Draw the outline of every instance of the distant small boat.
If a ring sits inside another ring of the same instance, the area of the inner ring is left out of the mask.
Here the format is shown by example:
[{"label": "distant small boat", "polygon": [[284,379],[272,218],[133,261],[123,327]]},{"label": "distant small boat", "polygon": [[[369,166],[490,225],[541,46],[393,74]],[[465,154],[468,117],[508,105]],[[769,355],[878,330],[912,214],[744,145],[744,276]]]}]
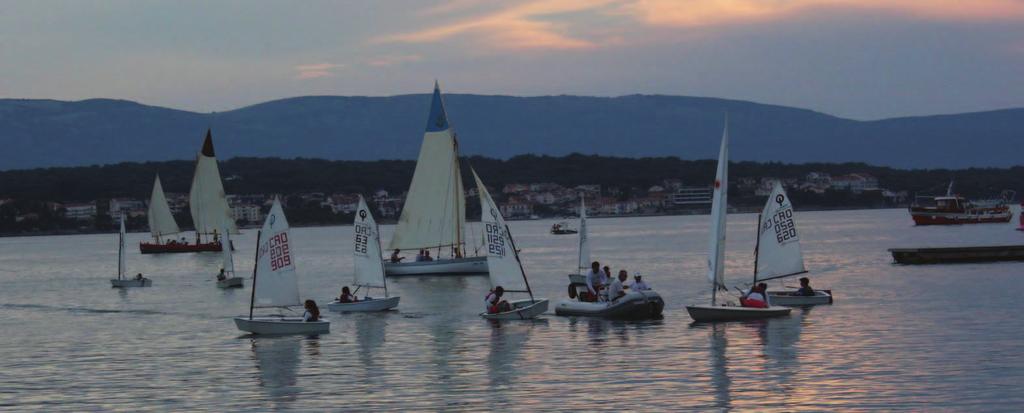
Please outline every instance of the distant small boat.
[{"label": "distant small boat", "polygon": [[399,303],[401,297],[388,295],[387,283],[382,260],[380,236],[380,232],[372,214],[363,197],[360,194],[358,207],[353,225],[353,261],[354,265],[353,278],[353,284],[359,288],[378,288],[383,290],[384,298],[372,298],[367,295],[361,300],[344,304],[337,299],[327,305],[330,311],[343,312],[367,312],[388,310],[396,307]]},{"label": "distant small boat", "polygon": [[726,229],[728,174],[728,130],[727,125],[723,133],[714,187],[711,212],[712,218],[708,275],[713,287],[710,305],[690,305],[686,307],[689,314],[694,321],[699,322],[731,321],[740,320],[759,319],[789,315],[792,310],[788,307],[772,306],[765,308],[755,308],[730,305],[718,305],[716,297],[718,289],[726,289],[723,282],[724,272],[724,255],[726,244]]},{"label": "distant small boat", "polygon": [[124,220],[125,219],[123,211],[120,216],[120,228],[118,238],[118,271],[117,278],[109,280],[113,288],[148,287],[152,286],[152,280],[141,276],[141,272],[137,277],[128,278],[125,274],[126,270],[126,261],[125,238],[126,233]]},{"label": "distant small boat", "polygon": [[289,234],[289,226],[279,200],[275,198],[274,202],[262,228],[257,235],[256,255],[252,278],[252,289],[248,317],[235,317],[234,322],[239,330],[254,334],[269,335],[302,334],[320,334],[329,333],[330,321],[322,318],[316,321],[304,321],[302,317],[287,317],[282,315],[254,317],[254,308],[277,308],[299,306],[303,305],[298,292],[298,278],[295,270],[294,251]]},{"label": "distant small boat", "polygon": [[562,221],[552,225],[550,232],[555,235],[575,234],[579,232],[575,229],[571,228],[571,227],[567,221]]},{"label": "distant small boat", "polygon": [[[244,284],[243,278],[236,275],[233,260],[233,253],[232,248],[222,248],[222,253],[223,265],[222,269],[223,273],[223,278],[222,280],[218,274],[217,285],[218,288],[242,288]],[[225,227],[222,232],[223,236],[223,241],[225,245],[232,245],[229,229]]]},{"label": "distant small boat", "polygon": [[548,310],[548,300],[543,298],[535,298],[531,289],[516,246],[511,233],[500,212],[478,175],[472,171],[477,187],[481,204],[481,222],[484,227],[484,234],[490,280],[493,287],[501,286],[506,293],[526,293],[529,299],[509,300],[511,309],[505,312],[491,313],[485,312],[480,314],[482,318],[493,320],[524,320],[536,317]]},{"label": "distant small boat", "polygon": [[[1004,199],[995,200],[984,202],[973,202],[953,193],[953,182],[950,182],[946,195],[937,197],[917,197],[914,204],[908,208],[915,225],[950,225],[992,223],[1006,223],[1012,219],[1012,213],[1009,206]],[[933,206],[923,206],[918,204],[918,199],[932,199]]]}]

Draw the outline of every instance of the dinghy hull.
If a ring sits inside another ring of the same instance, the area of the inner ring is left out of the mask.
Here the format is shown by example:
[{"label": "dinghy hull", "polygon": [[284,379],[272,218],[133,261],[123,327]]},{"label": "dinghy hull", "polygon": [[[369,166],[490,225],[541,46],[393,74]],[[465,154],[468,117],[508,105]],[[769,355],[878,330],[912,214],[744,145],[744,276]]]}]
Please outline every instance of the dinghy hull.
[{"label": "dinghy hull", "polygon": [[585,302],[573,300],[561,300],[555,308],[555,314],[561,316],[581,316],[617,319],[648,319],[661,317],[664,306],[664,302],[658,293],[649,290],[645,291],[633,291],[612,302]]},{"label": "dinghy hull", "polygon": [[753,320],[785,316],[789,315],[792,309],[787,307],[773,306],[766,308],[756,308],[733,306],[694,305],[686,307],[692,319],[696,322],[740,321],[745,320]]},{"label": "dinghy hull", "polygon": [[243,277],[232,277],[224,280],[217,281],[217,288],[241,288],[244,286]]},{"label": "dinghy hull", "polygon": [[808,306],[828,304],[833,304],[833,298],[830,290],[816,290],[814,296],[809,296],[799,295],[790,291],[768,291],[769,300],[771,304],[781,306]]},{"label": "dinghy hull", "polygon": [[330,321],[323,319],[312,322],[307,322],[298,317],[255,317],[251,319],[247,317],[236,317],[234,320],[237,328],[242,331],[253,334],[266,335],[276,335],[325,334],[329,333],[330,325]]},{"label": "dinghy hull", "polygon": [[493,320],[523,320],[532,319],[542,314],[547,311],[549,300],[541,298],[532,300],[528,299],[515,301],[508,303],[514,308],[511,311],[499,313],[481,313],[480,316],[486,319]]},{"label": "dinghy hull", "polygon": [[222,252],[222,246],[220,242],[192,244],[177,243],[175,244],[165,244],[145,243],[139,243],[140,253],[145,254],[172,253],[216,252]]},{"label": "dinghy hull", "polygon": [[412,262],[402,263],[384,263],[385,275],[390,276],[444,275],[488,275],[487,256],[477,257],[447,259],[431,261]]},{"label": "dinghy hull", "polygon": [[336,300],[328,304],[329,311],[338,312],[372,312],[389,310],[395,308],[399,303],[400,297],[394,296],[385,298],[369,299],[352,303],[342,303]]},{"label": "dinghy hull", "polygon": [[145,278],[141,280],[131,279],[111,279],[112,288],[125,288],[144,287],[148,287],[152,286],[152,280]]}]

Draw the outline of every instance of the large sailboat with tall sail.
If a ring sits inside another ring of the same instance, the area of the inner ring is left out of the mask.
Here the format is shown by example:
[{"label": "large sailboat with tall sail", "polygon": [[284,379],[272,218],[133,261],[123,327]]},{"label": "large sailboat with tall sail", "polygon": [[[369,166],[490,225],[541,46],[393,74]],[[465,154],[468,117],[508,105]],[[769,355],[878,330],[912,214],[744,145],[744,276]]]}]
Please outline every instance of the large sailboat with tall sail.
[{"label": "large sailboat with tall sail", "polygon": [[435,82],[429,118],[411,184],[394,234],[389,245],[389,250],[410,251],[434,251],[434,258],[408,262],[389,262],[384,265],[388,276],[406,275],[452,275],[487,274],[487,256],[468,257],[464,255],[468,251],[465,233],[465,197],[459,162],[458,141],[448,119],[439,86]]},{"label": "large sailboat with tall sail", "polygon": [[190,252],[220,252],[222,247],[220,232],[225,228],[233,234],[239,233],[227,202],[216,159],[210,130],[208,130],[201,150],[197,156],[196,165],[189,197],[189,205],[195,231],[195,242],[184,239],[165,239],[167,235],[180,232],[172,216],[158,177],[155,183],[149,209],[150,228],[155,240],[151,243],[144,242],[140,244],[140,251],[144,254]]},{"label": "large sailboat with tall sail", "polygon": [[686,307],[692,319],[697,322],[730,321],[736,320],[759,319],[787,315],[791,313],[791,308],[771,306],[764,308],[746,307],[734,305],[719,304],[717,294],[719,290],[725,290],[724,278],[726,237],[727,200],[728,184],[728,125],[724,128],[713,191],[711,214],[710,243],[708,262],[708,277],[712,284],[711,305],[690,305]]}]

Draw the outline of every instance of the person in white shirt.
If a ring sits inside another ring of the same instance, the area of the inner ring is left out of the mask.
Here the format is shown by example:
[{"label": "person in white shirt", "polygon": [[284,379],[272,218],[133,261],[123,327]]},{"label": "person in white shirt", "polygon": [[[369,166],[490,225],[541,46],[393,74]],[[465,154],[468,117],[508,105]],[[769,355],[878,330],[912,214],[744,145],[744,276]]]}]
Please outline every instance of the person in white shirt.
[{"label": "person in white shirt", "polygon": [[304,321],[308,322],[312,322],[320,320],[320,312],[318,307],[314,300],[307,299],[304,303],[305,311],[302,317]]},{"label": "person in white shirt", "polygon": [[642,280],[642,275],[635,275],[634,278],[634,283],[629,287],[634,291],[643,291],[652,289]]},{"label": "person in white shirt", "polygon": [[601,270],[599,262],[595,261],[591,264],[591,270],[586,275],[586,280],[588,291],[594,298],[595,302],[597,299],[598,293],[604,286],[605,282],[601,282],[604,275]]},{"label": "person in white shirt", "polygon": [[620,270],[617,278],[611,284],[608,289],[608,299],[613,302],[617,299],[625,295],[625,291],[624,291],[627,287],[622,284],[628,279],[628,273],[624,270]]}]

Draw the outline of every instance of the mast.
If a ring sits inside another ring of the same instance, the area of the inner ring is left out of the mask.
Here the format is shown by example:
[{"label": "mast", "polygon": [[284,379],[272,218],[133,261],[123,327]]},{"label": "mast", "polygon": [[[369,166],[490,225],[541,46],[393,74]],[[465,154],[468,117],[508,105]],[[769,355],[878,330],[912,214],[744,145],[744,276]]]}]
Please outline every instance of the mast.
[{"label": "mast", "polygon": [[123,211],[120,216],[119,244],[118,259],[118,279],[120,280],[124,278],[124,238],[125,234],[124,217]]},{"label": "mast", "polygon": [[755,239],[754,264],[753,284],[757,284],[758,264],[759,255],[760,237],[760,229],[762,218],[762,213],[759,213],[757,220],[757,229],[755,233]]},{"label": "mast", "polygon": [[[386,279],[386,275],[384,268],[383,258],[381,256],[380,262],[381,274],[385,274],[383,278],[383,287],[385,295],[385,298],[389,298]],[[378,247],[378,252],[384,252],[381,248],[379,225],[374,221],[376,233],[376,240]]]},{"label": "mast", "polygon": [[259,263],[260,242],[261,234],[262,230],[258,230],[257,235],[256,250],[253,269],[252,282],[252,288],[250,300],[249,319],[252,320],[253,316],[254,301],[255,297],[256,287],[257,270]]},{"label": "mast", "polygon": [[530,295],[531,303],[535,301],[530,287],[525,272],[525,270],[519,257],[517,247],[513,238],[510,229],[506,223],[505,228],[506,233],[516,260],[519,266],[523,280],[527,289],[527,293]]}]

